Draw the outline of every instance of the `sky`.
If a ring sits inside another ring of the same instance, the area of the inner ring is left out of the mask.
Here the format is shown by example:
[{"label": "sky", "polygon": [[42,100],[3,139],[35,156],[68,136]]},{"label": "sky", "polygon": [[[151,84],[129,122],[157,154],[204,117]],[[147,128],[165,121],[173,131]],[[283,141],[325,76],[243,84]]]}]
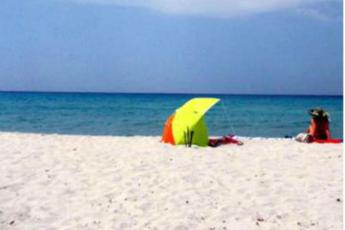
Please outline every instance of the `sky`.
[{"label": "sky", "polygon": [[0,91],[50,91],[95,92],[194,93],[237,94],[288,94],[343,95],[343,74],[342,1],[337,0],[159,0],[2,0],[0,4]]}]

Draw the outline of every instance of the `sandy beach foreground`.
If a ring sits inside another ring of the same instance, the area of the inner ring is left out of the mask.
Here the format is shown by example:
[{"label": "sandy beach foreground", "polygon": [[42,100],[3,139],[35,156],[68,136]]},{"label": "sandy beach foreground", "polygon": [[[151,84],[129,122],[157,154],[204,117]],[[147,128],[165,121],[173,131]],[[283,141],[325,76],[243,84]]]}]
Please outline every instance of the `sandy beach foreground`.
[{"label": "sandy beach foreground", "polygon": [[195,229],[342,229],[342,144],[304,144],[285,139],[246,139],[243,146],[230,145],[214,148],[194,148],[176,147],[159,143],[159,137],[107,137],[0,133],[0,229],[170,229],[174,230]]}]

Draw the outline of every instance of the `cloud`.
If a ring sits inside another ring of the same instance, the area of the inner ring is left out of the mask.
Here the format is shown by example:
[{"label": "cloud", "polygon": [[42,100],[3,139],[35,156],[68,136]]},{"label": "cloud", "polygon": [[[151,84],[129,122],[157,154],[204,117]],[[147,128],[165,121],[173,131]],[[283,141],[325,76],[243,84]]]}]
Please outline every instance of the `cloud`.
[{"label": "cloud", "polygon": [[341,2],[341,0],[69,0],[81,3],[108,4],[112,4],[120,6],[133,7],[140,7],[171,14],[196,15],[200,15],[216,17],[233,17],[275,11],[286,9],[303,9],[300,13],[312,16],[319,17],[323,17],[319,11],[309,10],[308,7],[311,7],[316,4],[321,3],[328,3]]},{"label": "cloud", "polygon": [[319,20],[325,21],[330,20],[330,18],[329,16],[325,14],[320,12],[319,10],[310,8],[305,9],[301,8],[303,9],[298,9],[297,12],[308,17],[309,17]]}]

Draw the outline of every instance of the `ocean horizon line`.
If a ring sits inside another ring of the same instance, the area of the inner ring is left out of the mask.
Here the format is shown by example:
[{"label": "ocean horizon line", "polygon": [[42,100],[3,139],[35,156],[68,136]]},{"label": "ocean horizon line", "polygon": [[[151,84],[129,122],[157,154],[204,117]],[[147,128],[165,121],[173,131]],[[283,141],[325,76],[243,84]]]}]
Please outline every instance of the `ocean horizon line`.
[{"label": "ocean horizon line", "polygon": [[97,91],[34,91],[8,90],[0,90],[0,93],[21,93],[26,94],[24,93],[43,94],[83,94],[116,95],[173,95],[171,96],[178,95],[182,95],[180,96],[188,95],[215,96],[271,96],[292,97],[343,97],[343,94],[265,94],[255,93],[251,94],[245,93],[195,93],[173,92],[109,92],[103,91],[105,92]]}]

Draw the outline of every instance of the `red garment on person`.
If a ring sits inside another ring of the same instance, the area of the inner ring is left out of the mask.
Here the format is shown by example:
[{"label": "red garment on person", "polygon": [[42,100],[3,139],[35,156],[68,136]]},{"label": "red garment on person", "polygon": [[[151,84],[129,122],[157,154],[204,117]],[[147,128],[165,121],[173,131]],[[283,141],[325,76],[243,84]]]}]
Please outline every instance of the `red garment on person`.
[{"label": "red garment on person", "polygon": [[311,121],[310,125],[307,131],[307,133],[311,135],[314,139],[325,140],[331,139],[331,134],[329,128],[329,123],[328,119],[320,119],[312,118]]}]

